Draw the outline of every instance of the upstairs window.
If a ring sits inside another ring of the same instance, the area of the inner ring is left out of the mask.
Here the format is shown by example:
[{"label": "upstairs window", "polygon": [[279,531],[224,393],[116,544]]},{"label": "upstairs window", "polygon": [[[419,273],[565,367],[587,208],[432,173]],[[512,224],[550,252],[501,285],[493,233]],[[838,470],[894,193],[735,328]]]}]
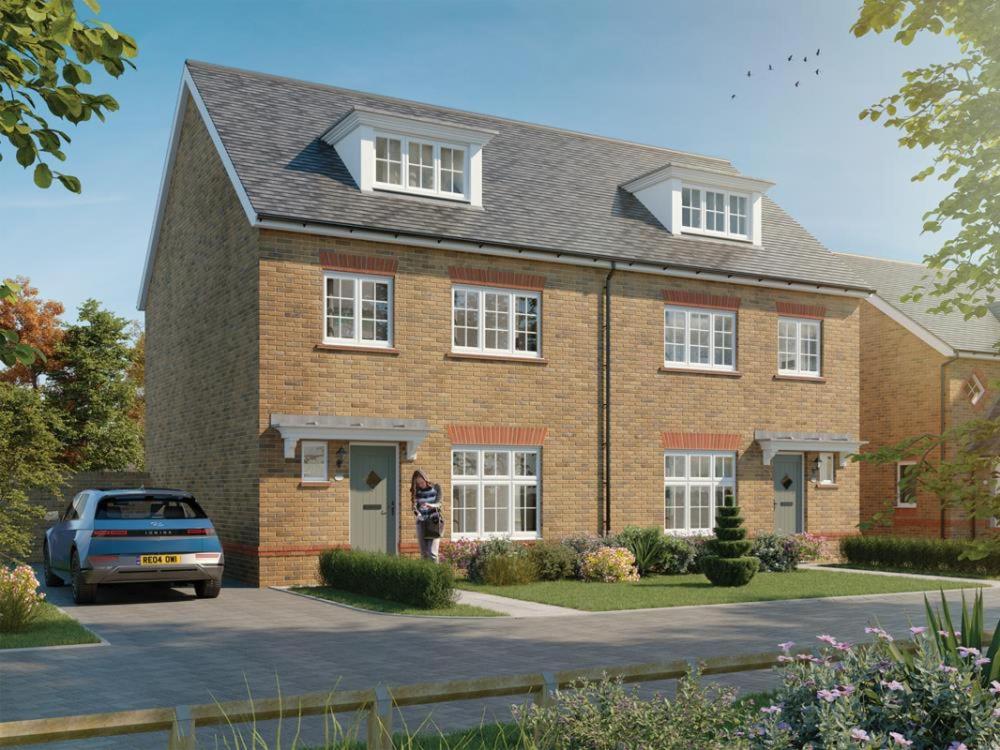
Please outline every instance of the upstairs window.
[{"label": "upstairs window", "polygon": [[820,351],[821,329],[819,320],[792,318],[779,318],[778,341],[778,374],[797,376],[820,377]]},{"label": "upstairs window", "polygon": [[708,235],[749,240],[748,196],[723,191],[690,187],[683,187],[681,197],[681,216],[683,229]]},{"label": "upstairs window", "polygon": [[467,184],[467,150],[450,144],[437,143],[424,139],[408,138],[404,136],[378,135],[375,139],[375,175],[374,184],[376,188],[396,190],[452,199],[466,199]]},{"label": "upstairs window", "polygon": [[392,278],[334,272],[328,272],[325,276],[325,320],[324,343],[337,345],[358,346],[391,347],[392,331]]},{"label": "upstairs window", "polygon": [[664,327],[664,367],[730,370],[735,370],[735,313],[667,306],[665,310]]},{"label": "upstairs window", "polygon": [[462,353],[476,353],[525,357],[540,357],[540,297],[539,293],[461,286],[453,288],[453,350]]},{"label": "upstairs window", "polygon": [[912,508],[917,506],[917,490],[915,481],[916,461],[904,461],[897,463],[896,471],[896,506],[903,508]]}]

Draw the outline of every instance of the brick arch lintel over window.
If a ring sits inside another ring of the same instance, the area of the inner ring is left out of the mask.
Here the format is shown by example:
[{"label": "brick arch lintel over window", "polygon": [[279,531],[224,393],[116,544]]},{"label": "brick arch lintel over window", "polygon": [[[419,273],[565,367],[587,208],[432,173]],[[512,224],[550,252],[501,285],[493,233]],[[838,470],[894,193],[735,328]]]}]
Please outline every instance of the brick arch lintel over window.
[{"label": "brick arch lintel over window", "polygon": [[386,276],[395,276],[399,262],[395,257],[377,256],[365,256],[326,251],[320,251],[320,265],[326,270],[338,271]]},{"label": "brick arch lintel over window", "polygon": [[487,269],[452,266],[448,268],[450,280],[455,283],[480,286],[484,286],[543,292],[546,281],[545,276],[524,273]]},{"label": "brick arch lintel over window", "polygon": [[452,444],[459,445],[531,446],[542,446],[547,436],[548,427],[489,426],[483,425],[463,425],[453,424],[447,426],[446,430]]},{"label": "brick arch lintel over window", "polygon": [[780,301],[775,301],[776,309],[779,314],[792,317],[809,318],[823,320],[826,316],[826,309],[824,306],[810,305]]},{"label": "brick arch lintel over window", "polygon": [[743,442],[739,434],[728,433],[661,432],[661,447],[665,450],[693,450],[738,452]]},{"label": "brick arch lintel over window", "polygon": [[705,293],[674,289],[663,289],[663,297],[665,302],[670,305],[735,311],[739,309],[741,302],[740,297],[710,295]]}]

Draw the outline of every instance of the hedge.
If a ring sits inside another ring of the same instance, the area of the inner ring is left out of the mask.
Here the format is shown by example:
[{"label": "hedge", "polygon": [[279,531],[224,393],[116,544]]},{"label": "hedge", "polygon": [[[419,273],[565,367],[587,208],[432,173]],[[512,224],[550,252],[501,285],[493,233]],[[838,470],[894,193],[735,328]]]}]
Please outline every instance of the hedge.
[{"label": "hedge", "polygon": [[978,560],[964,559],[960,557],[970,546],[968,541],[871,535],[847,537],[841,540],[840,548],[844,558],[848,563],[877,567],[904,569],[916,572],[941,573],[989,576],[1000,576],[1000,551],[994,551],[986,557]]},{"label": "hedge", "polygon": [[453,602],[455,590],[453,573],[449,565],[439,565],[429,561],[377,553],[348,550],[328,550],[319,556],[319,575],[324,584],[330,587],[355,593],[412,605],[419,608],[432,609],[450,606]]}]

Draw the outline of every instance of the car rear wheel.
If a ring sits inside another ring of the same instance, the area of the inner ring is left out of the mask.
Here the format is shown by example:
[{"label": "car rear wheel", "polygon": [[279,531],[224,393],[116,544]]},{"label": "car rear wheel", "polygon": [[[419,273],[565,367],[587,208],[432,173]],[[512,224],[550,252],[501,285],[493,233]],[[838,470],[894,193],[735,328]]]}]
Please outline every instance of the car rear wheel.
[{"label": "car rear wheel", "polygon": [[56,587],[63,586],[65,583],[62,578],[54,574],[52,570],[48,546],[47,543],[43,545],[43,572],[45,585],[48,587]]},{"label": "car rear wheel", "polygon": [[75,603],[80,604],[87,604],[92,603],[96,600],[98,584],[88,584],[83,581],[78,554],[76,550],[73,550],[71,558],[71,577],[73,598]]},{"label": "car rear wheel", "polygon": [[221,582],[214,580],[204,580],[195,582],[194,587],[197,598],[214,598],[218,597],[221,589]]}]

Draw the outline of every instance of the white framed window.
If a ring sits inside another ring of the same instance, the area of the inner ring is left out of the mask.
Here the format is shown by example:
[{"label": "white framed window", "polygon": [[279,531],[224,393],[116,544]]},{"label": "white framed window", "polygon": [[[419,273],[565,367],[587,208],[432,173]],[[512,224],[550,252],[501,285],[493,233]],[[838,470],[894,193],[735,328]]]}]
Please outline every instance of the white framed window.
[{"label": "white framed window", "polygon": [[835,454],[830,452],[818,453],[817,478],[818,484],[831,485],[836,484],[836,467]]},{"label": "white framed window", "polygon": [[540,537],[541,499],[540,491],[541,469],[540,449],[532,447],[456,447],[452,452],[452,539],[508,536],[517,539],[534,539]]},{"label": "white framed window", "polygon": [[465,286],[454,286],[453,291],[452,340],[453,351],[461,353],[474,353],[537,358],[541,356],[541,294],[533,292]]},{"label": "white framed window", "polygon": [[904,484],[904,480],[914,469],[916,465],[916,461],[902,461],[897,463],[896,468],[896,507],[905,508],[912,508],[917,506],[917,489],[915,484],[912,480]]},{"label": "white framed window", "polygon": [[376,188],[401,191],[451,199],[467,200],[469,166],[467,157],[469,150],[464,146],[437,142],[424,138],[412,138],[402,135],[380,134],[375,137],[375,175],[373,184]]},{"label": "white framed window", "polygon": [[331,344],[379,347],[392,347],[392,278],[339,272],[326,272],[325,277],[325,310],[324,343]]},{"label": "white framed window", "polygon": [[683,230],[715,236],[746,240],[750,240],[749,223],[749,199],[747,195],[709,188],[686,186],[681,188],[681,222]]},{"label": "white framed window", "polygon": [[711,534],[715,523],[716,508],[735,503],[735,452],[694,452],[667,451],[664,455],[664,528],[669,533],[683,535],[696,535]]},{"label": "white framed window", "polygon": [[701,369],[735,370],[736,317],[734,312],[704,310],[682,307],[666,306],[664,316],[664,367],[687,367]]},{"label": "white framed window", "polygon": [[301,441],[301,482],[306,483],[326,483],[328,479],[328,446],[326,442],[316,441]]},{"label": "white framed window", "polygon": [[972,374],[964,385],[964,389],[965,395],[972,405],[977,405],[981,400],[985,394],[986,390],[980,379],[976,374]]},{"label": "white framed window", "polygon": [[780,317],[778,324],[778,370],[779,374],[820,377],[821,328],[820,321],[809,319]]}]

